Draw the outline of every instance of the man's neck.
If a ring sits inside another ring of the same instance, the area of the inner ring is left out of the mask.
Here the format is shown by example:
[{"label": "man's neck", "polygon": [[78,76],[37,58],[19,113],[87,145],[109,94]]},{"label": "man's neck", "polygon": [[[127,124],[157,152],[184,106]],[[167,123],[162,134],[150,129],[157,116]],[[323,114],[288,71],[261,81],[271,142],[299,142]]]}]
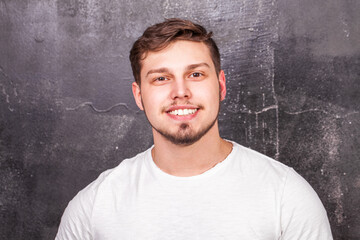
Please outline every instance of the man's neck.
[{"label": "man's neck", "polygon": [[186,146],[173,144],[158,133],[154,131],[154,147],[152,151],[152,156],[155,163],[161,170],[171,175],[185,177],[198,175],[210,169],[223,160],[228,156],[232,149],[232,144],[220,138],[217,126],[217,124],[199,140],[193,144]]}]

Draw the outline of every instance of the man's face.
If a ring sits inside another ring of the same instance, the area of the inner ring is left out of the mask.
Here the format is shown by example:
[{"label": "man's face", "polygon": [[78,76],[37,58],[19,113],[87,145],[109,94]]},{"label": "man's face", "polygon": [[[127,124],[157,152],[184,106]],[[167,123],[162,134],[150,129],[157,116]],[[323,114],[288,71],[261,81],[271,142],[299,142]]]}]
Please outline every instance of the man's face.
[{"label": "man's face", "polygon": [[147,117],[153,129],[153,134],[161,136],[175,144],[186,145],[192,144],[198,140],[212,128],[217,126],[217,118],[219,110],[220,101],[224,99],[226,93],[225,78],[223,71],[217,76],[213,62],[211,58],[209,49],[204,43],[188,41],[176,41],[161,51],[155,52],[149,52],[144,60],[142,60],[142,68],[140,73],[141,79],[141,88],[133,82],[133,92],[136,102],[140,109],[144,110]]}]

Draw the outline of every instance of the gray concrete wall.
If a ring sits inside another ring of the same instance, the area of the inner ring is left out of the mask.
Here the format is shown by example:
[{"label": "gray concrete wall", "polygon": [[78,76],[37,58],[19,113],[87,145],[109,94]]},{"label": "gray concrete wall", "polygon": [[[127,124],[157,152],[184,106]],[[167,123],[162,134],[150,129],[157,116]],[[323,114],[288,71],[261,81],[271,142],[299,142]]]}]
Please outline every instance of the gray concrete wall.
[{"label": "gray concrete wall", "polygon": [[222,54],[222,61],[228,82],[228,94],[219,116],[221,136],[257,150],[294,168],[313,185],[327,209],[335,239],[360,239],[360,144],[360,1],[259,0],[221,1],[199,0],[176,1],[80,0],[37,1],[23,0],[0,0],[0,239],[54,239],[62,212],[71,198],[104,170],[115,166],[125,158],[130,157],[152,145],[151,131],[142,112],[138,111],[131,94],[132,75],[127,56],[131,45],[147,26],[171,17],[181,17],[197,21],[213,31]]}]

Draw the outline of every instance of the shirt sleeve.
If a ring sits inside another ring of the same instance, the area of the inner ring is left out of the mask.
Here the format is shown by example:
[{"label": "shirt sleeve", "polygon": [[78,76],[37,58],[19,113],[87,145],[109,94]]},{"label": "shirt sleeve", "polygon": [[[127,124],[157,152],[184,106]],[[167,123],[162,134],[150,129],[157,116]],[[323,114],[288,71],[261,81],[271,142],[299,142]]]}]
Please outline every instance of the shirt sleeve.
[{"label": "shirt sleeve", "polygon": [[94,196],[95,195],[91,185],[81,191],[70,201],[63,214],[61,221],[55,240],[93,240],[92,233],[91,218],[93,206]]},{"label": "shirt sleeve", "polygon": [[327,215],[325,209],[318,196],[306,180],[305,180],[292,169],[289,169],[282,198],[281,207],[281,225],[282,231],[281,240],[295,240],[293,239],[302,240],[331,240],[333,239]]}]

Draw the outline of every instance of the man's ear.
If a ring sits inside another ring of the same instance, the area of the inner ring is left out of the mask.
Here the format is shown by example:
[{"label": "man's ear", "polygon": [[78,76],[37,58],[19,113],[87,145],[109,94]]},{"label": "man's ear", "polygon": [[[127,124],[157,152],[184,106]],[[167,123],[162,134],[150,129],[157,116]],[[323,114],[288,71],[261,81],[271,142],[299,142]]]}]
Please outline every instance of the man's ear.
[{"label": "man's ear", "polygon": [[135,82],[133,82],[132,85],[132,90],[135,101],[138,107],[142,110],[144,110],[142,103],[141,94],[140,86]]},{"label": "man's ear", "polygon": [[223,70],[221,70],[219,74],[219,78],[220,92],[220,99],[221,101],[225,99],[226,93],[226,82],[225,75]]}]

